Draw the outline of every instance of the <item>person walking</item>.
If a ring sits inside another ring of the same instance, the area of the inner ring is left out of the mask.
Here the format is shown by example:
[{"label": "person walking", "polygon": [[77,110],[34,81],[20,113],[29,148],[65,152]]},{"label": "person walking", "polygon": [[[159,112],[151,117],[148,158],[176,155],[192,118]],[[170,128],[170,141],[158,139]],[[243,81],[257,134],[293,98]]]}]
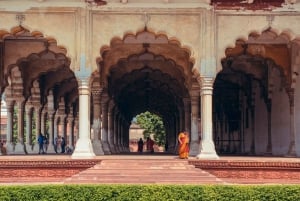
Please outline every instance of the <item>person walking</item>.
[{"label": "person walking", "polygon": [[65,153],[66,142],[64,137],[62,137],[61,140],[61,153]]},{"label": "person walking", "polygon": [[154,141],[149,137],[147,137],[146,143],[147,147],[147,151],[151,152],[149,153],[154,153]]},{"label": "person walking", "polygon": [[38,138],[39,150],[39,154],[45,154],[44,147],[44,135],[43,137],[42,133],[40,133]]},{"label": "person walking", "polygon": [[138,142],[138,152],[142,153],[143,151],[144,142],[143,141],[141,137]]},{"label": "person walking", "polygon": [[189,155],[189,135],[187,131],[183,131],[185,132],[180,132],[178,136],[178,137],[179,149],[178,147],[179,158],[184,159],[188,159]]}]

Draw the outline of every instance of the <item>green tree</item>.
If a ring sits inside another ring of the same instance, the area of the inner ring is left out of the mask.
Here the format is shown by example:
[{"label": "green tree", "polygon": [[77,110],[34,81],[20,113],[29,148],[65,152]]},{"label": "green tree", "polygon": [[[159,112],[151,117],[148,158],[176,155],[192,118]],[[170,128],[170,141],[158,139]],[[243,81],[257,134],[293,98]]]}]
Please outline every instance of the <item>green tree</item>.
[{"label": "green tree", "polygon": [[140,114],[136,116],[136,121],[139,126],[144,129],[143,135],[145,140],[148,136],[149,138],[152,133],[153,135],[154,141],[160,146],[164,145],[166,140],[165,129],[163,122],[161,117],[148,111],[145,112]]}]

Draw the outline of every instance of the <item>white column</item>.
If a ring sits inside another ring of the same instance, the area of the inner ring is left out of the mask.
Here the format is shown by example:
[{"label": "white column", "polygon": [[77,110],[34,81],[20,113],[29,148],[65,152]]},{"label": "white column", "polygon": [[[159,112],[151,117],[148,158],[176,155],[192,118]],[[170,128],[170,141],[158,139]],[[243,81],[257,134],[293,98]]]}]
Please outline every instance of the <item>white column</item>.
[{"label": "white column", "polygon": [[49,140],[48,138],[49,143],[47,149],[47,153],[55,153],[54,144],[54,128],[55,122],[54,124],[55,115],[55,111],[53,110],[48,110],[49,122]]},{"label": "white column", "polygon": [[118,145],[118,136],[119,120],[119,116],[117,108],[114,113],[114,117],[115,115],[114,120],[114,144],[116,153],[120,153],[120,151]]},{"label": "white column", "polygon": [[191,130],[191,114],[190,99],[188,98],[184,98],[184,102],[183,100],[184,104],[184,130],[189,132],[190,134]]},{"label": "white column", "polygon": [[290,109],[290,142],[289,149],[287,155],[288,156],[296,157],[295,140],[295,136],[296,132],[295,127],[295,112],[294,95],[294,89],[290,88],[288,92],[289,97]]},{"label": "white column", "polygon": [[90,137],[90,90],[88,84],[88,77],[81,77],[78,79],[79,89],[79,138],[76,143],[75,149],[72,155],[72,158],[92,158],[95,156],[92,145]]},{"label": "white column", "polygon": [[101,138],[101,106],[100,95],[102,90],[97,89],[93,89],[92,93],[93,97],[93,125],[92,125],[94,137],[93,135],[92,143],[94,152],[97,155],[104,155],[104,152],[102,147]]},{"label": "white column", "polygon": [[191,115],[192,113],[191,122],[191,130],[190,155],[192,156],[196,156],[199,152],[199,140],[198,127],[198,123],[199,105],[199,97],[196,95],[195,95],[191,97]]},{"label": "white column", "polygon": [[27,153],[33,153],[32,140],[32,113],[31,106],[27,106],[26,109],[26,147]]},{"label": "white column", "polygon": [[73,121],[73,117],[71,116],[70,115],[67,119],[67,131],[66,129],[68,138],[67,142],[67,146],[72,150],[74,149],[73,142],[73,136],[72,129]]},{"label": "white column", "polygon": [[[42,130],[43,127],[44,129],[44,118],[42,118],[42,112],[40,107],[35,107],[36,119],[35,126],[36,124],[36,140],[34,145],[33,150],[34,153],[38,153],[39,149],[38,141],[37,140],[40,133],[41,132],[45,135],[46,135],[45,130],[45,129]],[[49,141],[49,140],[48,138],[48,143]],[[49,138],[49,136],[47,137]]]},{"label": "white column", "polygon": [[17,101],[18,111],[18,137],[17,144],[15,146],[14,154],[25,154],[26,152],[24,142],[24,112],[25,108],[24,105],[24,101],[25,100],[21,99]]},{"label": "white column", "polygon": [[213,78],[209,77],[202,77],[201,80],[201,112],[202,136],[200,153],[197,156],[198,159],[219,159],[218,155],[216,154],[212,133],[212,104],[213,82]]},{"label": "white column", "polygon": [[114,119],[114,104],[112,100],[111,100],[109,104],[108,113],[108,142],[110,149],[111,153],[116,153],[114,142],[114,134],[113,129],[114,121],[113,117]]},{"label": "white column", "polygon": [[7,138],[6,145],[7,153],[9,154],[13,153],[14,149],[13,140],[13,120],[14,106],[14,102],[12,101],[8,101],[6,102],[7,112]]},{"label": "white column", "polygon": [[101,99],[101,104],[102,118],[102,122],[101,139],[103,150],[105,154],[111,154],[111,151],[108,142],[108,97],[107,95],[103,95]]}]

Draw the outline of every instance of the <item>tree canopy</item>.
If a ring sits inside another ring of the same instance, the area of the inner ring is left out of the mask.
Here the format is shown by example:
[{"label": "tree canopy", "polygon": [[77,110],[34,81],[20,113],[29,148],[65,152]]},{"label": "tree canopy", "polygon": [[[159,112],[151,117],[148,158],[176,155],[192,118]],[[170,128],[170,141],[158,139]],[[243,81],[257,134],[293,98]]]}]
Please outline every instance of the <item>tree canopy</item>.
[{"label": "tree canopy", "polygon": [[164,145],[166,140],[165,132],[165,128],[161,117],[148,111],[145,112],[140,114],[136,116],[136,122],[140,127],[144,129],[143,135],[145,140],[148,136],[149,138],[152,133],[153,135],[154,141],[160,146]]}]

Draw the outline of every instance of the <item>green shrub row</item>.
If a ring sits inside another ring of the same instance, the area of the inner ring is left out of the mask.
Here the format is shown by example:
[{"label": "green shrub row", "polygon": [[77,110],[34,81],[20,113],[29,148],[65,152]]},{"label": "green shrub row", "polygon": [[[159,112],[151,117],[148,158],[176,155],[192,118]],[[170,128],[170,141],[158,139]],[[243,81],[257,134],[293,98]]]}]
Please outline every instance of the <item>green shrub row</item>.
[{"label": "green shrub row", "polygon": [[105,201],[109,200],[116,201],[198,201],[300,201],[300,185],[261,185],[257,186],[251,185],[178,185],[38,185],[24,186],[19,185],[15,186],[0,186],[0,200],[3,201]]}]

